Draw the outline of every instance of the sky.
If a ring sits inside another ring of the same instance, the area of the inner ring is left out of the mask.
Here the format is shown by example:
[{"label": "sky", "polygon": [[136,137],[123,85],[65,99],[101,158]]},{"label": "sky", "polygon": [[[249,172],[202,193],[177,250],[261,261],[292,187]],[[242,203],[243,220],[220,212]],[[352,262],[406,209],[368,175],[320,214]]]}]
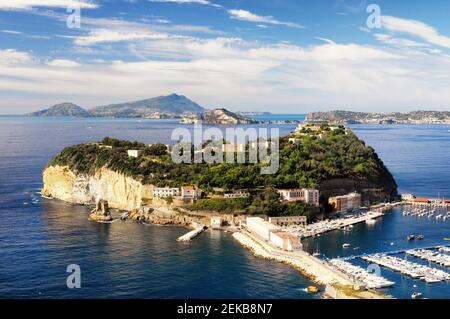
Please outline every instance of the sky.
[{"label": "sky", "polygon": [[257,0],[0,0],[0,114],[19,114],[46,108],[60,102],[72,102],[86,108],[177,93],[188,97],[207,108],[223,107],[235,111],[253,111],[296,114],[337,109],[379,112],[421,110],[450,111],[450,1],[400,0],[273,0],[269,1]]}]

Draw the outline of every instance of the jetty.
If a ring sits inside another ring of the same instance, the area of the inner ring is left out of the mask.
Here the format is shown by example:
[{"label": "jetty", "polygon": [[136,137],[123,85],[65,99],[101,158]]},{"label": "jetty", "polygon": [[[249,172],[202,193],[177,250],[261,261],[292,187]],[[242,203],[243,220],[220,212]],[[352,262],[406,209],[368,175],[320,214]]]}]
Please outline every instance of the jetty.
[{"label": "jetty", "polygon": [[[378,253],[380,254],[389,256],[390,255],[396,255],[400,254],[405,253],[411,249],[399,249],[401,250],[396,250]],[[450,245],[442,246],[443,245],[439,246],[431,246],[419,248],[418,249],[426,250],[435,249],[443,249],[440,251],[450,251]],[[347,261],[365,257],[367,256],[371,256],[371,254],[361,254],[359,255],[354,255],[340,258],[340,260]]]},{"label": "jetty", "polygon": [[411,256],[435,263],[442,266],[449,267],[450,267],[450,255],[444,254],[434,251],[422,249],[418,250],[412,250],[406,251],[407,255]]},{"label": "jetty", "polygon": [[414,279],[419,279],[424,281],[428,283],[435,283],[445,281],[450,281],[450,274],[442,270],[430,267],[405,260],[396,257],[390,256],[383,254],[376,254],[367,256],[361,258],[368,262],[374,263],[397,272],[399,272]]},{"label": "jetty", "polygon": [[187,242],[190,241],[196,237],[200,234],[207,230],[207,226],[206,226],[202,224],[196,224],[198,225],[194,225],[195,229],[182,236],[177,239],[177,241],[183,242]]},{"label": "jetty", "polygon": [[282,250],[275,247],[257,235],[244,230],[231,235],[241,244],[254,252],[256,256],[270,260],[276,261],[290,265],[297,269],[317,283],[326,286],[327,295],[334,298],[363,299],[388,299],[389,297],[372,290],[367,290],[368,288],[366,284],[357,278],[348,276],[347,274],[339,270],[329,262],[317,258],[302,250],[298,250],[291,252]]},{"label": "jetty", "polygon": [[373,211],[365,212],[347,216],[337,219],[324,221],[308,225],[306,228],[293,228],[291,232],[292,233],[302,239],[317,236],[329,232],[342,229],[346,230],[349,229],[355,225],[361,223],[374,221],[379,218],[387,214],[381,210]]},{"label": "jetty", "polygon": [[396,283],[385,278],[372,273],[361,267],[353,265],[351,263],[344,261],[340,259],[333,259],[328,262],[335,267],[349,276],[361,281],[365,283],[369,289],[378,289],[385,288],[393,286]]}]

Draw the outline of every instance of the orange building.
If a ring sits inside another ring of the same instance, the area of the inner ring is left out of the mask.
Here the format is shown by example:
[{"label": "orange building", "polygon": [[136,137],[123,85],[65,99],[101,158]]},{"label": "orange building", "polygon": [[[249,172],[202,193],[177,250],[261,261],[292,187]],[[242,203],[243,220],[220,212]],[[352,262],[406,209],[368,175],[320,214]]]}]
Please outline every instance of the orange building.
[{"label": "orange building", "polygon": [[342,211],[346,211],[357,208],[361,207],[362,197],[361,199],[361,194],[357,193],[349,193],[351,194],[341,196],[331,197],[330,197],[328,202],[332,207],[333,205],[333,210],[338,212]]}]

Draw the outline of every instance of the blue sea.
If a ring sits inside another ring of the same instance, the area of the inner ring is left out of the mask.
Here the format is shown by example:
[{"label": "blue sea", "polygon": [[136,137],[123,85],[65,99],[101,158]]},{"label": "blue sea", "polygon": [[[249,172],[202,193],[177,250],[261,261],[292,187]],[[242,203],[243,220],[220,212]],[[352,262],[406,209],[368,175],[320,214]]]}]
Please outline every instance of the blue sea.
[{"label": "blue sea", "polygon": [[[232,239],[229,234],[218,232],[206,232],[190,243],[179,243],[175,239],[187,231],[183,228],[173,227],[146,226],[130,222],[115,222],[111,224],[97,224],[88,221],[89,208],[71,205],[57,201],[42,199],[39,194],[42,183],[41,173],[47,162],[65,146],[88,141],[96,141],[107,136],[150,143],[158,142],[170,143],[171,131],[180,125],[172,120],[32,118],[4,115],[0,120],[0,298],[287,298],[300,299],[321,297],[308,295],[303,289],[312,283],[292,267],[256,258]],[[407,126],[357,126],[351,127],[367,144],[373,146],[395,176],[401,192],[411,192],[421,196],[450,196],[450,139],[449,126]],[[440,238],[450,235],[450,224],[440,223],[424,224],[404,218],[400,213],[393,213],[369,230],[366,225],[357,226],[349,238],[340,238],[341,233],[330,233],[307,245],[312,249],[320,248],[324,255],[331,257],[342,254],[339,242],[349,241],[360,246],[360,252],[385,250],[384,243],[395,241],[399,247],[404,245],[404,233],[423,233],[427,236],[423,244],[441,244]],[[81,289],[68,289],[66,283],[66,266],[77,263],[81,269]],[[388,292],[396,297],[408,299],[411,294],[411,282],[399,276],[396,287]],[[446,283],[421,287],[431,298],[450,297],[450,288]],[[282,135],[294,130],[296,125],[276,125]]]}]

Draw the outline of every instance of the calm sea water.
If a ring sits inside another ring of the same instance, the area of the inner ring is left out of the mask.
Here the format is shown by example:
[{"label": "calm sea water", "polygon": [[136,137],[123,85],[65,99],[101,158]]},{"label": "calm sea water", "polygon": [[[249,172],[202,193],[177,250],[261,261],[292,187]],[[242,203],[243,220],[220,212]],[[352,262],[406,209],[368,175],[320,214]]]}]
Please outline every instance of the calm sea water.
[{"label": "calm sea water", "polygon": [[[287,266],[259,259],[238,245],[229,235],[218,232],[206,232],[190,244],[176,243],[176,238],[187,231],[183,228],[146,226],[128,222],[116,222],[112,224],[88,223],[89,208],[68,205],[61,202],[41,199],[38,193],[42,186],[41,172],[48,160],[65,146],[77,143],[98,140],[108,136],[151,143],[158,142],[169,143],[172,130],[179,126],[175,121],[84,119],[57,119],[10,117],[0,117],[0,297],[37,298],[263,298],[313,298],[302,290],[311,283],[295,270]],[[397,179],[401,190],[429,196],[440,194],[450,197],[448,182],[450,176],[449,145],[450,127],[438,126],[397,126],[381,127],[359,126],[354,128],[355,132],[375,148]],[[398,236],[398,242],[402,241],[405,233],[414,233],[416,228],[426,227],[392,214],[370,231],[363,225],[352,232],[362,251],[384,249],[378,242],[392,241],[391,236]],[[81,268],[82,289],[67,289],[66,284],[66,266],[77,263]],[[430,243],[450,233],[442,224],[434,224],[423,231]],[[404,279],[400,278],[399,284],[392,292],[395,296],[408,298],[411,293],[409,284],[403,284]],[[322,251],[331,255],[342,250],[323,238],[324,243],[311,243],[314,248],[319,244]],[[434,297],[446,297],[450,291],[447,286],[430,286]],[[294,125],[279,125],[281,135],[293,130]],[[342,236],[330,232],[330,236]]]}]

